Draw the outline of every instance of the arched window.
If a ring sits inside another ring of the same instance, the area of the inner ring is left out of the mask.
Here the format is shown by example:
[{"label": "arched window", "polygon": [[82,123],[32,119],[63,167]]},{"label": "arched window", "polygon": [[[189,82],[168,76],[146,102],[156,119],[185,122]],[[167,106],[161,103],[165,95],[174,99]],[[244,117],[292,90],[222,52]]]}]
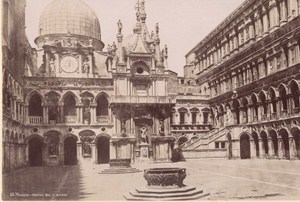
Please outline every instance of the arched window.
[{"label": "arched window", "polygon": [[268,105],[267,103],[265,94],[262,92],[259,94],[259,98],[261,103],[262,109],[261,111],[262,115],[262,119],[265,120],[268,112]]},{"label": "arched window", "polygon": [[70,94],[65,98],[64,103],[64,112],[65,122],[68,123],[76,123],[77,121],[77,114],[76,101],[73,95]]},{"label": "arched window", "polygon": [[251,98],[253,109],[252,108],[253,116],[253,121],[257,121],[258,119],[258,104],[257,97],[254,95],[252,95]]},{"label": "arched window", "polygon": [[108,116],[108,101],[105,95],[100,95],[97,100],[97,104],[96,113],[97,116]]},{"label": "arched window", "polygon": [[300,109],[299,111],[300,106],[299,99],[300,94],[298,85],[296,85],[298,84],[294,81],[293,80],[290,86],[291,93],[292,97],[293,105],[290,105],[294,108],[294,112],[296,113],[299,113]]},{"label": "arched window", "polygon": [[29,103],[29,116],[43,116],[42,102],[40,96],[36,94],[32,95],[34,96],[31,96]]},{"label": "arched window", "polygon": [[248,123],[248,101],[245,97],[242,101],[243,111],[243,123]]},{"label": "arched window", "polygon": [[282,113],[286,113],[287,111],[287,94],[286,89],[282,84],[279,88],[279,92],[281,104],[281,109]]},{"label": "arched window", "polygon": [[234,100],[233,102],[233,106],[235,117],[234,116],[235,120],[235,124],[240,124],[240,104],[238,100]]},{"label": "arched window", "polygon": [[187,112],[187,109],[183,108],[179,108],[181,109],[178,109],[179,115],[180,120],[179,120],[181,125],[184,124],[186,124],[186,120],[185,116]]},{"label": "arched window", "polygon": [[271,102],[271,113],[274,115],[278,114],[277,113],[277,104],[275,91],[272,89],[269,91],[269,95]]}]

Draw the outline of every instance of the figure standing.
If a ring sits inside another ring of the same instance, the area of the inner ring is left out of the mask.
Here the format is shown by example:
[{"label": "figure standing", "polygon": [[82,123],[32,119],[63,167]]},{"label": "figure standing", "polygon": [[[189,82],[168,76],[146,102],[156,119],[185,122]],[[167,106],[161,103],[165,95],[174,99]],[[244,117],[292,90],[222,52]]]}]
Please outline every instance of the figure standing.
[{"label": "figure standing", "polygon": [[119,20],[117,24],[118,26],[118,33],[119,35],[123,32],[122,31],[123,26],[121,20]]},{"label": "figure standing", "polygon": [[87,59],[86,58],[83,64],[83,73],[89,73],[90,71],[90,67],[89,63]]},{"label": "figure standing", "polygon": [[55,71],[55,63],[53,58],[51,58],[49,68],[50,66],[50,73],[54,73]]},{"label": "figure standing", "polygon": [[144,124],[140,129],[141,133],[141,141],[144,143],[148,143],[147,138],[147,128]]}]

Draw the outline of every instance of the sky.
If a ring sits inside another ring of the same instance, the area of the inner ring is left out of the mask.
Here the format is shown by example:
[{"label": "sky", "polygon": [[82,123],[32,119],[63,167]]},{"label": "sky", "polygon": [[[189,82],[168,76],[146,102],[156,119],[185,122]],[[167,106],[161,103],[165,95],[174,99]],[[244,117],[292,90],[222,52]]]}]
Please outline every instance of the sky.
[{"label": "sky", "polygon": [[[185,55],[198,43],[207,35],[245,0],[146,0],[145,4],[147,15],[146,23],[149,31],[155,30],[155,24],[159,22],[161,47],[168,45],[169,58],[168,59],[169,69],[176,72],[181,76],[183,75],[183,68],[185,64]],[[117,31],[117,21],[121,19],[123,26],[122,32],[125,37],[133,33],[133,28],[136,22],[135,7],[137,0],[82,0],[93,9],[100,21],[102,41],[105,45],[103,51],[106,51],[107,45],[117,41],[116,37]],[[38,35],[38,27],[40,15],[44,9],[52,0],[27,0],[26,11],[26,32],[32,46],[35,47],[34,40]]]}]

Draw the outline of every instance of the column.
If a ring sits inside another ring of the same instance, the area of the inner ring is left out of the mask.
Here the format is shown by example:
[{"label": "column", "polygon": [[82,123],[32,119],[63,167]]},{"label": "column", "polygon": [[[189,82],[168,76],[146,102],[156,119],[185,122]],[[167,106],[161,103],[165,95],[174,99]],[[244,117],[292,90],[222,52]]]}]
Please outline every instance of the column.
[{"label": "column", "polygon": [[24,122],[27,124],[29,124],[29,118],[28,109],[28,105],[23,106],[25,107],[24,112],[25,110],[24,114],[25,112],[24,117]]},{"label": "column", "polygon": [[285,24],[286,24],[287,20],[287,5],[285,0],[280,0],[279,6],[280,10],[280,24],[279,22],[280,26],[281,26]]},{"label": "column", "polygon": [[256,150],[255,143],[253,139],[250,139],[250,157],[252,158],[256,158]]},{"label": "column", "polygon": [[269,24],[267,12],[266,8],[263,6],[262,11],[261,15],[262,14],[263,30],[263,36],[264,36],[268,35],[269,31]]},{"label": "column", "polygon": [[259,158],[265,158],[265,152],[266,154],[265,150],[262,139],[257,140],[259,141]]},{"label": "column", "polygon": [[77,142],[77,158],[79,162],[82,158],[82,142]]},{"label": "column", "polygon": [[65,121],[64,118],[64,114],[63,105],[62,103],[60,106],[59,104],[60,112],[60,118],[59,122],[62,123],[66,122]]},{"label": "column", "polygon": [[284,148],[282,138],[278,138],[278,158],[283,159],[284,157]]},{"label": "column", "polygon": [[294,139],[294,137],[289,137],[289,145],[290,159],[295,159],[297,158],[297,154],[296,145]]}]

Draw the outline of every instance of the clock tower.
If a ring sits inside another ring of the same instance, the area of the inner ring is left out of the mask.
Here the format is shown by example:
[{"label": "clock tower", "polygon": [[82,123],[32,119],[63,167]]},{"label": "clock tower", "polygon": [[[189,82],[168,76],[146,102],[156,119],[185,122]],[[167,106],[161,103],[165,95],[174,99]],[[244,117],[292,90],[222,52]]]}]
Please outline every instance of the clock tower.
[{"label": "clock tower", "polygon": [[[98,78],[101,73],[105,76],[108,72],[105,71],[105,55],[102,51],[104,45],[101,39],[100,24],[96,15],[89,7],[79,0],[59,0],[59,3],[53,2],[42,13],[39,24],[40,34],[35,41],[37,45],[37,68],[33,76],[52,77],[79,78]],[[68,9],[72,4],[72,9]],[[72,18],[69,16],[77,16]]]}]

